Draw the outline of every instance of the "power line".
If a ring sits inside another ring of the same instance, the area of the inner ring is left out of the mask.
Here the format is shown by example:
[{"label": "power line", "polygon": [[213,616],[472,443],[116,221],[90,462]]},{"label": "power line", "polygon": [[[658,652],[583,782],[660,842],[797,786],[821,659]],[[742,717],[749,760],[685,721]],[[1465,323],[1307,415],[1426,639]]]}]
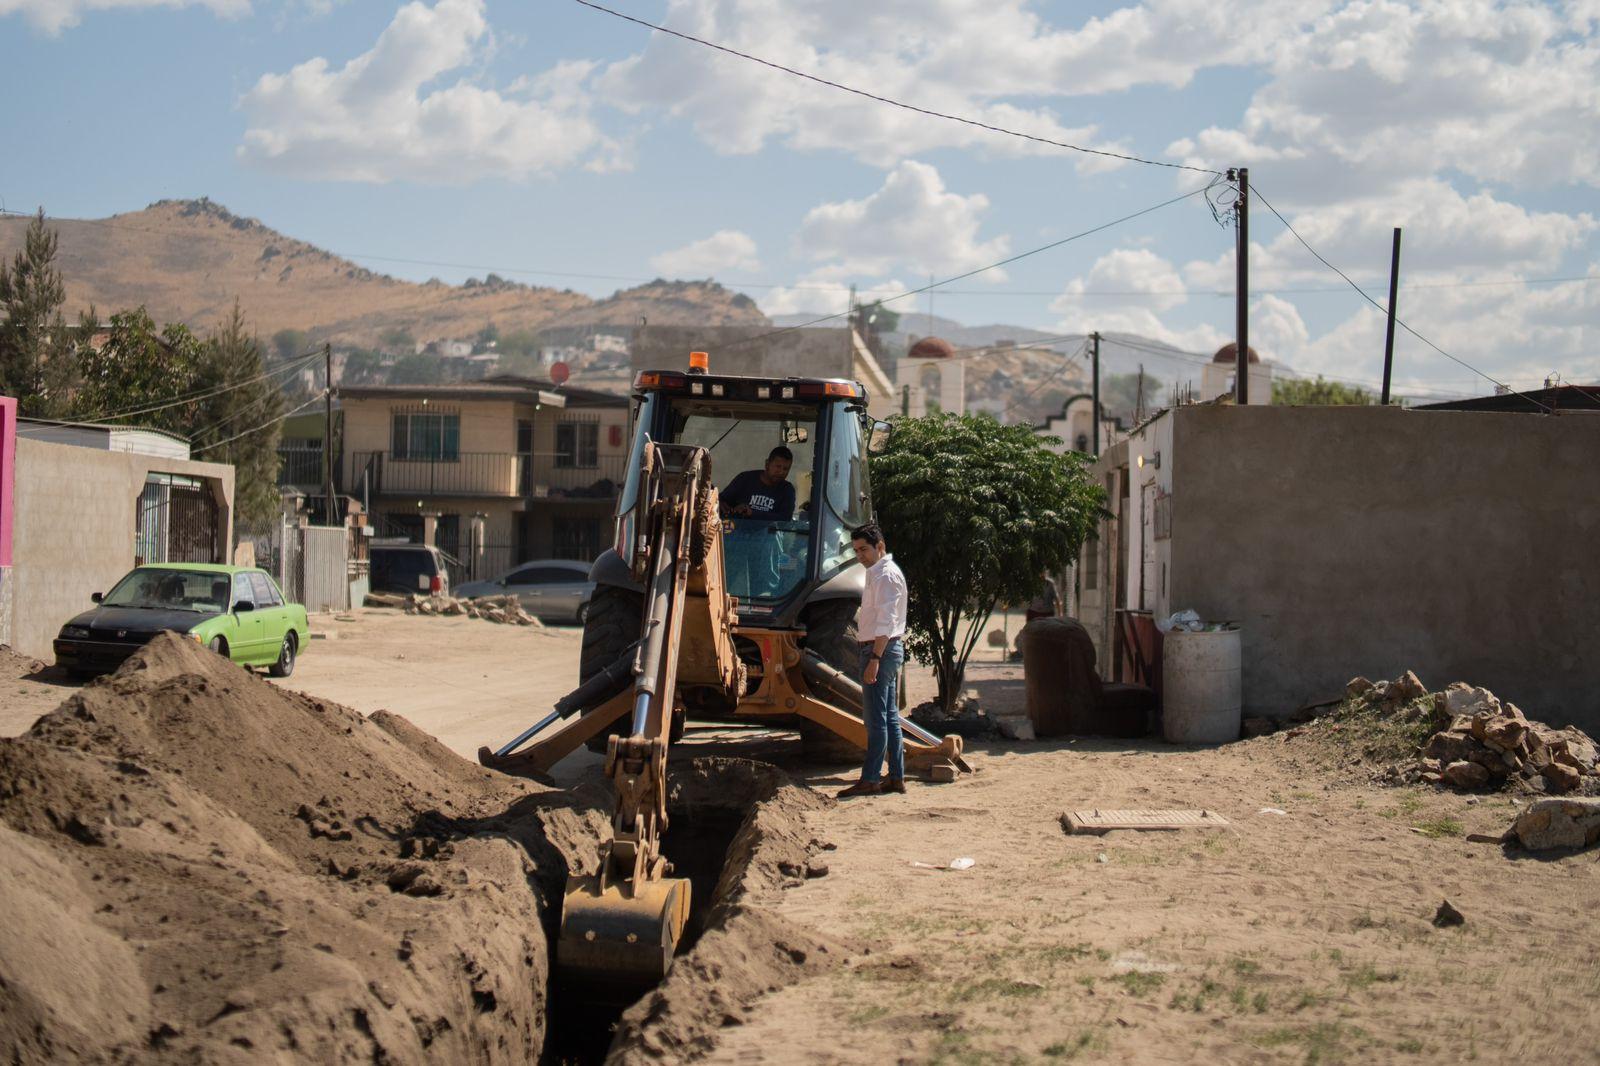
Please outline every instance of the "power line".
[{"label": "power line", "polygon": [[[1339,276],[1369,303],[1387,316],[1389,309],[1372,297],[1341,270],[1330,262],[1308,243],[1278,210],[1250,182],[1250,189],[1298,241],[1320,262]],[[1550,407],[1507,385],[1463,360],[1449,353],[1411,327],[1396,316],[1393,322],[1438,353],[1509,392],[1513,392],[1547,411]]]},{"label": "power line", "polygon": [[[879,303],[889,303],[923,293],[1018,261],[1064,245],[1201,194],[1217,182],[1213,182],[1162,202],[1069,236],[940,281],[902,292]],[[723,345],[724,349],[739,347],[753,342],[816,325],[852,314],[853,309],[816,318],[807,322],[762,333]]]},{"label": "power line", "polygon": [[1022,396],[1014,399],[1002,409],[1002,417],[1031,398],[1045,386],[1055,381],[1070,367],[1079,366],[1076,362],[1087,350],[1087,341],[1085,341],[1072,356],[1065,358],[1055,372],[1038,382]]},{"label": "power line", "polygon": [[1007,128],[966,117],[932,110],[837,82],[629,15],[589,0],[574,0],[581,5],[631,23],[825,86],[919,114],[1082,153],[1160,167],[1219,175],[1219,171],[1185,164],[1157,161],[1119,152],[1085,147]]},{"label": "power line", "polygon": [[198,454],[234,441],[281,422],[323,398],[328,390],[324,389],[296,407],[269,420],[230,437],[203,445],[192,449],[191,454]]},{"label": "power line", "polygon": [[263,381],[289,371],[297,371],[322,354],[320,349],[293,358],[275,369],[265,371],[253,377],[228,385],[206,390],[200,390],[175,397],[167,401],[151,405],[83,416],[84,423],[103,422],[112,419],[134,417],[153,413],[192,402],[197,402]]}]

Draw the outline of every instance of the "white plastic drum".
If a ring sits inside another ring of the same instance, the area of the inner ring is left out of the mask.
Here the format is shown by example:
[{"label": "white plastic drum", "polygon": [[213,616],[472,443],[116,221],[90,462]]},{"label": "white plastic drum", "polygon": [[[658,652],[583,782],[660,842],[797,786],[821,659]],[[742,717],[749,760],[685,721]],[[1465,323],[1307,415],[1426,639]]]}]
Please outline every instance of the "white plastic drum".
[{"label": "white plastic drum", "polygon": [[1240,630],[1232,625],[1216,631],[1191,632],[1175,629],[1165,634],[1162,652],[1163,674],[1162,710],[1164,739],[1171,743],[1208,744],[1232,742],[1240,737],[1242,695]]}]

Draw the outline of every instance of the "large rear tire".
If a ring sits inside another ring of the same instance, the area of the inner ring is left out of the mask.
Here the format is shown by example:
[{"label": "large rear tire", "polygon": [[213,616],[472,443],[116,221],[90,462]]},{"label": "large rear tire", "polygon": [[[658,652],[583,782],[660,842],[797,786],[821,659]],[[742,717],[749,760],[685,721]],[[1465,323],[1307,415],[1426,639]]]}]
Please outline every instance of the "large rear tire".
[{"label": "large rear tire", "polygon": [[[860,675],[860,655],[856,625],[857,601],[852,599],[823,600],[808,608],[805,621],[807,632],[801,643],[803,648],[816,654],[831,666],[858,682]],[[827,765],[852,763],[860,765],[865,757],[864,749],[811,721],[802,718],[798,726],[805,759]],[[860,715],[860,706],[844,705],[841,709]]]},{"label": "large rear tire", "polygon": [[[644,600],[642,594],[629,589],[606,585],[597,585],[588,603],[583,623],[583,635],[580,657],[580,683],[586,681],[617,660],[641,635]],[[606,750],[609,735],[625,733],[630,723],[624,718],[617,721],[609,730],[587,741],[586,746],[592,751],[603,754]]]}]

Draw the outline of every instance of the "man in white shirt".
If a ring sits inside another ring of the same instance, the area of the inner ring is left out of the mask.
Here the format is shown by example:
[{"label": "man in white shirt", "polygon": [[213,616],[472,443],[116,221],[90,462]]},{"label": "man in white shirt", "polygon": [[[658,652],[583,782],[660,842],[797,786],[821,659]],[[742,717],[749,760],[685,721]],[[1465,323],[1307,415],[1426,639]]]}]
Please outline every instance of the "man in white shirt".
[{"label": "man in white shirt", "polygon": [[[866,757],[860,781],[838,793],[841,799],[884,793],[904,793],[904,747],[895,690],[904,656],[902,640],[906,626],[908,596],[904,574],[888,554],[882,532],[874,522],[852,531],[852,544],[858,562],[867,570],[866,582],[857,616],[857,630],[862,656],[863,717],[868,735]],[[890,766],[887,780],[879,780],[886,755]]]}]

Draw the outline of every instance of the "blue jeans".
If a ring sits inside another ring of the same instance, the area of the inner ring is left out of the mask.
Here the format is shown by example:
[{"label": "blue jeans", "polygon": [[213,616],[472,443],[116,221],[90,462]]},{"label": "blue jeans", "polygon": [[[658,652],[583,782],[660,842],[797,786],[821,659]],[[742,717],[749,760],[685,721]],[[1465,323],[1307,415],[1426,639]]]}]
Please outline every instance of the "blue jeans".
[{"label": "blue jeans", "polygon": [[[896,637],[887,643],[878,666],[877,680],[871,684],[863,684],[863,714],[868,740],[862,781],[878,782],[886,754],[889,762],[889,777],[898,781],[904,778],[904,748],[897,699],[897,683],[904,656],[902,641]],[[864,644],[861,651],[863,678],[873,645]]]}]

